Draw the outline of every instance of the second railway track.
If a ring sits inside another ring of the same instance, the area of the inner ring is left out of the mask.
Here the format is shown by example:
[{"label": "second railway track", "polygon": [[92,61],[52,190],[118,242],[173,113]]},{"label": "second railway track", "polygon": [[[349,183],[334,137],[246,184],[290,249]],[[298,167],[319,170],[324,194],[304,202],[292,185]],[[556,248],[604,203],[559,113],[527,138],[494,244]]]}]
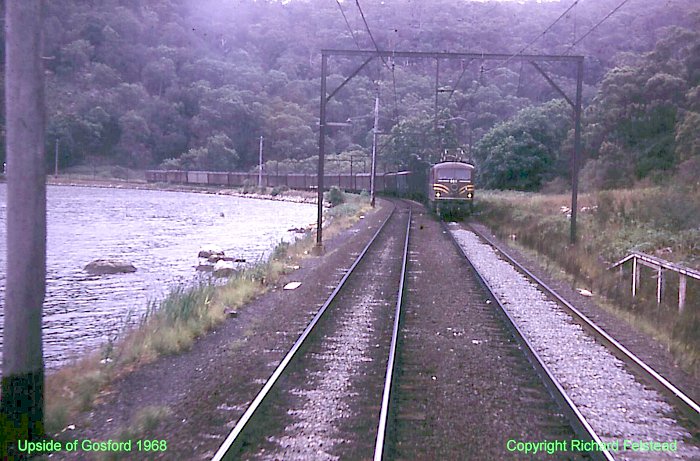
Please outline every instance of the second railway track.
[{"label": "second railway track", "polygon": [[410,208],[399,203],[396,209],[353,265],[337,288],[278,367],[216,454],[214,459],[283,459],[287,460],[330,459],[370,459],[376,451],[381,457],[384,426],[387,412],[389,384],[385,384],[385,376],[391,376],[390,358],[396,342],[397,312],[400,302],[410,224]]},{"label": "second railway track", "polygon": [[[697,436],[698,405],[603,331],[542,282],[500,250],[493,251],[492,244],[485,236],[453,224],[450,229],[456,242],[497,299],[500,306],[531,356],[533,362],[541,364],[541,373],[582,439],[595,441],[594,456],[601,459],[700,459]],[[679,415],[688,428],[677,422]]]}]

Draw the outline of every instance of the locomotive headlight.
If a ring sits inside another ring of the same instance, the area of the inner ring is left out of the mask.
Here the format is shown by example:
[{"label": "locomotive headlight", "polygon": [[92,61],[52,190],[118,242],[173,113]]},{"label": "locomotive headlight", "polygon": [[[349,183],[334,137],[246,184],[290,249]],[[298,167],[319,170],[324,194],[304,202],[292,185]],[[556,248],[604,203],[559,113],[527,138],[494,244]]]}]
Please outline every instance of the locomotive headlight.
[{"label": "locomotive headlight", "polygon": [[472,193],[468,193],[467,196],[467,198],[472,198]]},{"label": "locomotive headlight", "polygon": [[435,196],[438,197],[442,196],[441,195],[440,192],[436,192]]}]

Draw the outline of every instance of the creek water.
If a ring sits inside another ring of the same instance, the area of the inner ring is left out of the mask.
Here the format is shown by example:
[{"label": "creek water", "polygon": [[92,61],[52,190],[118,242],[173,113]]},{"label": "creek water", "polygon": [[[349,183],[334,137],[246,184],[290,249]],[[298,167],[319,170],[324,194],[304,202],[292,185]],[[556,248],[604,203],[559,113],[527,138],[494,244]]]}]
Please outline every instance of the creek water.
[{"label": "creek water", "polygon": [[[242,198],[232,196],[164,191],[56,186],[47,186],[47,283],[43,314],[44,355],[47,368],[55,368],[117,337],[127,324],[136,322],[147,309],[148,303],[160,299],[176,286],[196,283],[199,248],[209,245],[219,246],[230,256],[245,258],[249,264],[265,259],[280,240],[291,241],[296,235],[287,229],[306,225],[314,221],[316,210],[315,205]],[[91,261],[100,258],[113,258],[130,262],[137,268],[137,272],[97,276],[86,273],[83,268]],[[4,306],[6,259],[6,185],[0,183],[0,305]],[[0,354],[2,333],[0,328]]]}]

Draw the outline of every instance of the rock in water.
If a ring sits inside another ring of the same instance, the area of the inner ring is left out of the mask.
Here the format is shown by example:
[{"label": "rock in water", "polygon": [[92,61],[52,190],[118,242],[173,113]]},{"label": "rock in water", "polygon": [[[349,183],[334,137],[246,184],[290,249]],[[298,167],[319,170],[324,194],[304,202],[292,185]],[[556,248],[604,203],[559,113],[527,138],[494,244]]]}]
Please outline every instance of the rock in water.
[{"label": "rock in water", "polygon": [[137,268],[130,263],[122,261],[110,259],[97,259],[87,264],[84,268],[85,271],[93,275],[100,275],[122,273],[129,273],[136,272]]},{"label": "rock in water", "polygon": [[224,251],[220,247],[212,246],[206,246],[199,250],[198,257],[203,258],[210,258],[213,256],[219,259],[225,257]]},{"label": "rock in water", "polygon": [[227,277],[233,274],[235,271],[234,262],[221,260],[215,263],[213,267],[213,272],[216,277]]}]

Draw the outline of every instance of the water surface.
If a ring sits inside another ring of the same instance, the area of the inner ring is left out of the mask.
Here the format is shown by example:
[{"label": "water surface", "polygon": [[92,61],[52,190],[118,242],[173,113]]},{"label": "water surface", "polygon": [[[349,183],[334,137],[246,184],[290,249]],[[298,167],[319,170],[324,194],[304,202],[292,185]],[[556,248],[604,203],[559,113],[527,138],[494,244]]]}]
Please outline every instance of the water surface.
[{"label": "water surface", "polygon": [[[44,354],[47,367],[53,368],[96,347],[119,334],[129,317],[135,322],[145,310],[149,300],[160,298],[176,284],[191,284],[196,276],[197,254],[201,247],[212,244],[222,247],[228,256],[243,257],[250,263],[264,259],[280,240],[291,240],[295,235],[287,230],[314,222],[316,208],[312,205],[183,192],[56,186],[48,186],[47,197],[47,290],[44,305]],[[116,258],[130,262],[138,269],[135,273],[98,276],[89,275],[82,268],[96,258]],[[0,185],[0,305],[4,305],[6,243],[6,185]]]}]

